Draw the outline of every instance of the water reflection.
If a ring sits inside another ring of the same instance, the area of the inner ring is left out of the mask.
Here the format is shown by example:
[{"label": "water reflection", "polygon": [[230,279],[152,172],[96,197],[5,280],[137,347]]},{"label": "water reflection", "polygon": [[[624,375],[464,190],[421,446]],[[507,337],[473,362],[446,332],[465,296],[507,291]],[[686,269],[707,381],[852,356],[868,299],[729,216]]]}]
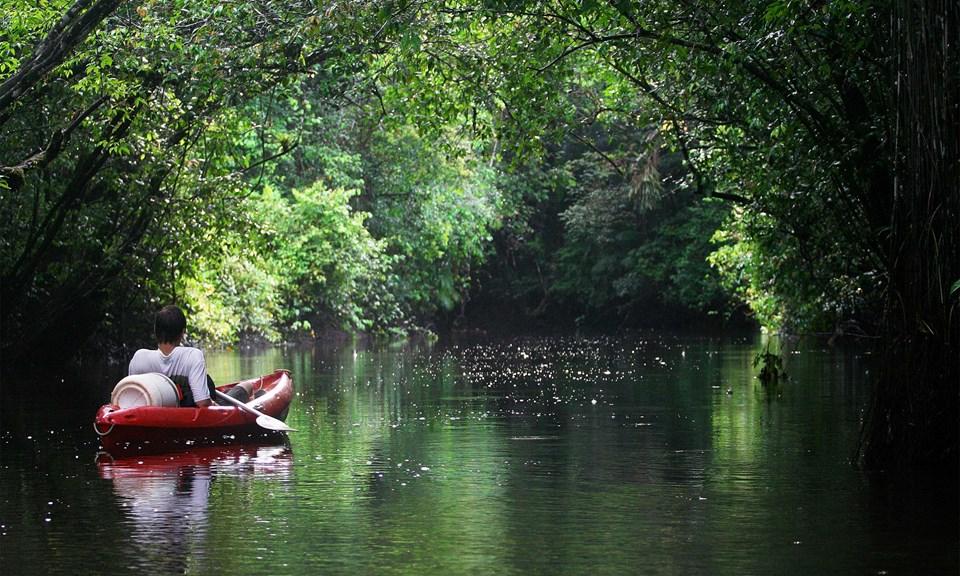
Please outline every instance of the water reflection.
[{"label": "water reflection", "polygon": [[115,459],[107,453],[99,453],[96,462],[100,478],[111,481],[113,490],[123,511],[128,532],[125,544],[127,556],[152,573],[185,573],[191,565],[202,561],[208,545],[209,502],[213,485],[218,482],[235,482],[256,478],[260,480],[283,480],[290,477],[293,463],[292,451],[288,445],[245,446],[199,447],[186,452]]}]

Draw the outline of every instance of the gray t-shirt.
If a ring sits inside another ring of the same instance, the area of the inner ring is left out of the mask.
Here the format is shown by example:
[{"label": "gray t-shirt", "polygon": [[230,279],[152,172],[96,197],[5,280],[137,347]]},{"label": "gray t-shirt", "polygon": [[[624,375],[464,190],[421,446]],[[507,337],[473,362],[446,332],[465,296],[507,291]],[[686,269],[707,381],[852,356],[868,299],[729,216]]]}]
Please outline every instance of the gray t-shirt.
[{"label": "gray t-shirt", "polygon": [[155,372],[159,372],[173,379],[178,376],[187,378],[195,403],[210,398],[210,394],[207,383],[204,355],[198,348],[178,346],[172,350],[170,356],[164,356],[159,349],[140,349],[134,355],[129,365],[128,374],[133,375]]}]

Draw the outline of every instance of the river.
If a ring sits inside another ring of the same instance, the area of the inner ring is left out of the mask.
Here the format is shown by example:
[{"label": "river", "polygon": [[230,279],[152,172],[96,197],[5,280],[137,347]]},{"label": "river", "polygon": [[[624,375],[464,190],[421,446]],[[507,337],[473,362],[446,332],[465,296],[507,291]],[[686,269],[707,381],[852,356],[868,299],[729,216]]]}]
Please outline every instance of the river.
[{"label": "river", "polygon": [[786,381],[773,390],[760,385],[753,359],[765,344],[760,337],[698,337],[649,334],[626,337],[557,337],[421,342],[374,346],[351,343],[245,351],[208,351],[208,369],[219,383],[259,375],[281,367],[291,369],[298,392],[287,421],[295,428],[286,444],[199,449],[179,454],[116,460],[100,454],[91,423],[96,408],[106,400],[123,367],[94,366],[55,382],[3,382],[25,390],[5,397],[0,433],[0,574],[18,574],[618,574],[944,574],[958,574],[958,512],[956,479],[920,474],[897,476],[859,471],[850,462],[869,393],[870,363],[866,353],[802,341],[785,344]]}]

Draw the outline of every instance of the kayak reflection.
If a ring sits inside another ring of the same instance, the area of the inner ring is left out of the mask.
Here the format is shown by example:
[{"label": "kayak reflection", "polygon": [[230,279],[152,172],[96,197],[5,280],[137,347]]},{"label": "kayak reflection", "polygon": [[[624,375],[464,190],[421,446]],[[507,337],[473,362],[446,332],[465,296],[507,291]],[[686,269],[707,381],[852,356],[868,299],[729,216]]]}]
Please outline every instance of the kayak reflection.
[{"label": "kayak reflection", "polygon": [[159,568],[162,573],[182,573],[202,558],[207,543],[208,511],[212,485],[219,481],[234,481],[246,479],[269,480],[287,480],[292,474],[292,451],[288,445],[205,446],[188,452],[121,458],[115,458],[101,452],[96,459],[100,478],[111,481],[120,506],[129,524],[128,544],[135,549],[128,556],[155,572]]},{"label": "kayak reflection", "polygon": [[119,481],[127,479],[163,479],[192,470],[205,469],[218,475],[239,476],[250,474],[281,479],[289,476],[292,466],[292,451],[288,442],[280,443],[196,447],[189,451],[115,458],[105,452],[98,453],[96,460],[101,478],[113,480],[116,488]]}]

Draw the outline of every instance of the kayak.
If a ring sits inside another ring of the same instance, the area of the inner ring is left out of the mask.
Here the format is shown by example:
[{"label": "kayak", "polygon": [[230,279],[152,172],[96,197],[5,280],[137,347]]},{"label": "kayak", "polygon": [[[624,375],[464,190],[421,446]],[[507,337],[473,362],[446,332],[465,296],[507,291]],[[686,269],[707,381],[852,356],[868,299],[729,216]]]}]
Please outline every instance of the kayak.
[{"label": "kayak", "polygon": [[[284,433],[262,427],[258,422],[258,416],[238,406],[219,405],[202,408],[143,406],[123,409],[116,405],[106,404],[99,409],[95,417],[94,428],[100,440],[102,450],[114,456],[133,454],[152,454],[191,448],[197,446],[232,444],[252,440],[261,441],[285,439]],[[219,391],[225,393],[238,384],[252,385],[254,399],[245,405],[282,422],[286,418],[294,392],[292,378],[288,370],[277,370],[270,374],[217,387]]]}]

